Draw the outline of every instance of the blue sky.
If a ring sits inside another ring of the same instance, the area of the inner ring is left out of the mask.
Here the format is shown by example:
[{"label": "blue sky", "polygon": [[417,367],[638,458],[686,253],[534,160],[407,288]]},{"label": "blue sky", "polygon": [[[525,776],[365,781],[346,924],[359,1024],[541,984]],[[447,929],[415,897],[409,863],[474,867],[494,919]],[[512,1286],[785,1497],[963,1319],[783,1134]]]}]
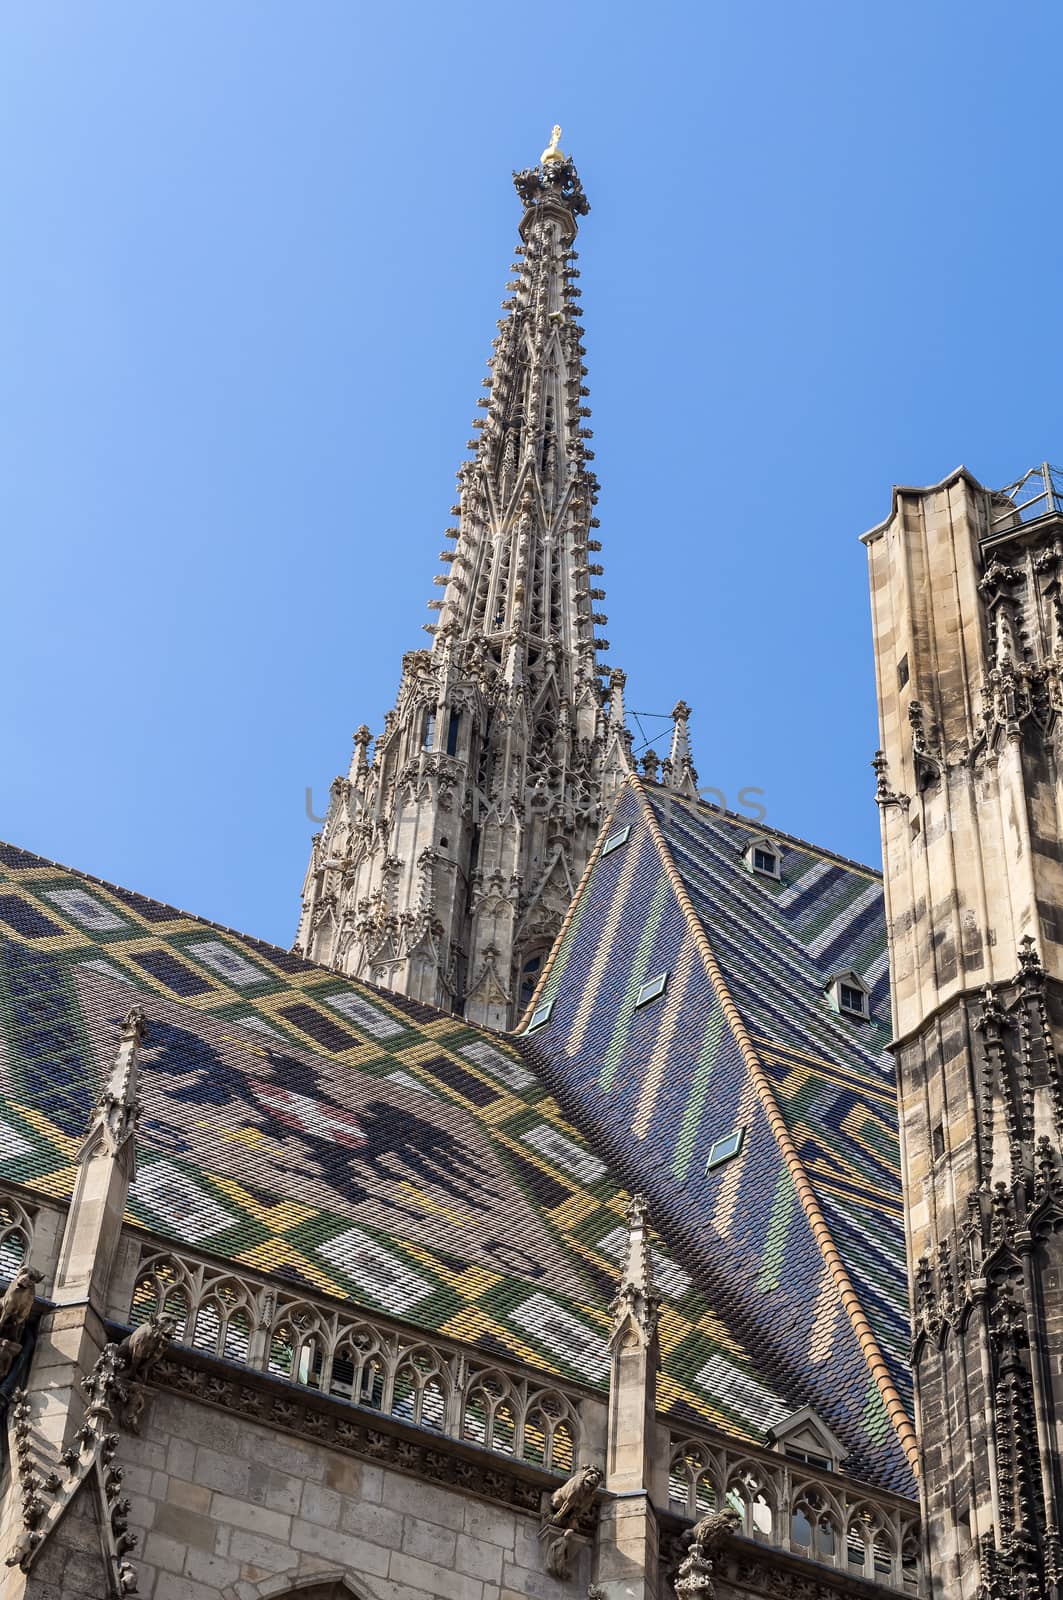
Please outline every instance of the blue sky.
[{"label": "blue sky", "polygon": [[402,650],[425,644],[426,606],[520,216],[509,171],[534,161],[558,119],[593,206],[579,240],[612,660],[629,672],[628,705],[654,713],[690,701],[699,774],[736,806],[741,787],[758,786],[772,823],[866,861],[879,857],[869,758],[877,744],[862,532],[887,513],[891,484],[934,482],[961,462],[995,486],[1062,452],[1057,396],[1061,358],[1057,117],[1050,64],[1063,53],[1063,15],[1057,6],[968,4],[572,4],[562,8],[257,0],[56,4],[35,0],[0,21],[0,499],[6,572],[0,836],[262,937],[291,942],[311,829],[303,800],[346,766],[355,725],[379,726],[397,688]]}]

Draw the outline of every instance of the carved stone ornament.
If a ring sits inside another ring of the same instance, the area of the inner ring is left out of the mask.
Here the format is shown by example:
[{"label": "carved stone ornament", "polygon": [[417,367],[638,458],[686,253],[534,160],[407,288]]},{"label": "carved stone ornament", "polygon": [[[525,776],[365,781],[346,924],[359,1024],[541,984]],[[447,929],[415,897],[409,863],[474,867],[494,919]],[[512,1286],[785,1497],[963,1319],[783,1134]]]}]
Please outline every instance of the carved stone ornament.
[{"label": "carved stone ornament", "polygon": [[573,1551],[578,1529],[593,1505],[604,1476],[600,1466],[584,1463],[563,1485],[551,1494],[540,1529],[540,1538],[545,1540],[544,1566],[548,1574],[561,1581],[567,1580],[571,1573]]},{"label": "carved stone ornament", "polygon": [[603,1480],[602,1468],[594,1464],[584,1464],[550,1497],[550,1514],[544,1525],[548,1529],[558,1530],[576,1524],[584,1510],[591,1505]]},{"label": "carved stone ornament", "polygon": [[716,1593],[713,1577],[716,1556],[728,1538],[740,1529],[741,1516],[730,1507],[718,1512],[711,1512],[697,1522],[691,1532],[690,1549],[680,1565],[675,1584],[675,1593],[679,1600],[711,1600]]},{"label": "carved stone ornament", "polygon": [[36,1286],[45,1275],[26,1262],[12,1278],[0,1299],[0,1380],[8,1375],[23,1346],[25,1328],[36,1301]]}]

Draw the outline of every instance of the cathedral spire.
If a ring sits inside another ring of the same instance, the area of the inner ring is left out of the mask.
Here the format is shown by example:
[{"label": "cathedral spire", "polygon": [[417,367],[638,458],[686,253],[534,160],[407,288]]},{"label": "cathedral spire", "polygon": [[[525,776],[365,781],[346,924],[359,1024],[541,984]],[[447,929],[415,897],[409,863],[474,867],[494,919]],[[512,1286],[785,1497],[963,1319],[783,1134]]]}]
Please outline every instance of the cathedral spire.
[{"label": "cathedral spire", "polygon": [[590,210],[574,164],[558,149],[559,128],[538,166],[513,175],[524,208],[517,251],[492,353],[470,445],[476,456],[459,470],[459,525],[447,530],[457,547],[441,557],[450,570],[439,582],[445,595],[429,605],[441,615],[432,630],[437,652],[449,639],[483,637],[511,684],[536,675],[547,651],[571,698],[575,682],[595,679],[595,649],[608,647],[596,639],[594,601],[605,596],[591,581],[602,569],[588,558],[599,546],[591,537],[598,486],[590,461],[586,375],[575,249],[577,218]]},{"label": "cathedral spire", "polygon": [[521,208],[518,243],[467,458],[458,471],[458,492],[432,602],[431,647],[406,654],[399,694],[368,759],[369,734],[360,729],[348,777],[334,781],[326,824],[314,844],[296,947],[315,960],[493,1026],[506,1027],[532,988],[591,852],[603,816],[632,761],[623,708],[623,674],[598,664],[609,643],[594,631],[605,624],[593,461],[575,238],[590,205],[557,128],[537,164],[513,176]]}]

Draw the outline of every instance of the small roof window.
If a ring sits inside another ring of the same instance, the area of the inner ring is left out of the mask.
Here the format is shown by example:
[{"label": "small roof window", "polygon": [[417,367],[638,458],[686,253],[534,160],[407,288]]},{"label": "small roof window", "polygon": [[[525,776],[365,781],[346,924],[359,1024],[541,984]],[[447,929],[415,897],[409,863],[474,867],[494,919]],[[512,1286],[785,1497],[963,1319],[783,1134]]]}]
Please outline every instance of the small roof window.
[{"label": "small roof window", "polygon": [[745,1126],[739,1126],[727,1135],[714,1141],[710,1149],[706,1165],[706,1172],[710,1171],[738,1155],[743,1147],[745,1130]]},{"label": "small roof window", "polygon": [[609,834],[601,848],[600,856],[604,857],[624,845],[630,836],[631,826],[627,825]]},{"label": "small roof window", "polygon": [[835,1010],[843,1015],[866,1020],[870,1018],[870,988],[854,970],[833,975],[827,989],[828,999]]},{"label": "small roof window", "polygon": [[777,1450],[791,1459],[811,1466],[819,1470],[836,1472],[840,1470],[847,1457],[846,1447],[812,1408],[805,1406],[774,1424],[767,1431],[767,1442]]},{"label": "small roof window", "polygon": [[749,870],[757,875],[770,878],[778,881],[781,877],[781,854],[774,842],[766,838],[758,838],[750,841],[743,851],[743,857]]},{"label": "small roof window", "polygon": [[636,997],[635,1004],[636,1009],[653,1001],[663,995],[666,989],[669,977],[669,972],[665,971],[646,981],[642,984]]},{"label": "small roof window", "polygon": [[545,1024],[550,1018],[554,1004],[554,999],[538,1004],[529,1020],[527,1031],[529,1032]]}]

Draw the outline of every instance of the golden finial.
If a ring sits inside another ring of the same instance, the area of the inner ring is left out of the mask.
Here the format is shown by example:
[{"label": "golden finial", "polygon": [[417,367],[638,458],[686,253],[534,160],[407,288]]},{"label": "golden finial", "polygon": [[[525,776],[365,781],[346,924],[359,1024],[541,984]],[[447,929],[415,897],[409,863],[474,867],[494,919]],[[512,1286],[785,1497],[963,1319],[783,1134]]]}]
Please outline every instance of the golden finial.
[{"label": "golden finial", "polygon": [[549,146],[542,152],[541,161],[542,165],[555,162],[563,161],[567,159],[559,147],[562,130],[561,125],[554,125]]}]

